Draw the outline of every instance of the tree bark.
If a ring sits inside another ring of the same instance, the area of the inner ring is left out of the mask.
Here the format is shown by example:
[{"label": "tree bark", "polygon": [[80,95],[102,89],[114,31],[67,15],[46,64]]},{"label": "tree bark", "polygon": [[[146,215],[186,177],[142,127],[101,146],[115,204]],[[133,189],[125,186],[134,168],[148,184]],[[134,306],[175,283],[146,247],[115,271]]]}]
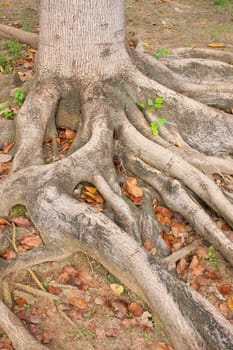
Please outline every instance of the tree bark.
[{"label": "tree bark", "polygon": [[126,49],[125,25],[124,12],[124,1],[102,0],[97,2],[93,0],[73,0],[67,1],[57,0],[41,0],[40,7],[40,25],[39,48],[39,70],[51,73],[55,73],[56,77],[69,78],[67,79],[75,78],[79,80],[91,81],[99,79],[106,79],[118,74],[124,70],[129,65],[130,61]]}]

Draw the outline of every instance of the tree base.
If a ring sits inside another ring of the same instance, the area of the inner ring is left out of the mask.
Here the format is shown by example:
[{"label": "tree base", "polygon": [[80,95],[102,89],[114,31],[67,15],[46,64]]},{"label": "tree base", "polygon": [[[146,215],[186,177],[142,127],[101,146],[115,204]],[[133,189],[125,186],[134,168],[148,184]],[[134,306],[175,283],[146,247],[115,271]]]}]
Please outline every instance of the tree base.
[{"label": "tree base", "polygon": [[[59,82],[46,76],[36,77],[34,84],[17,117],[17,135],[14,160],[11,175],[2,184],[0,191],[1,198],[0,209],[1,215],[7,216],[11,207],[19,203],[25,205],[33,222],[40,232],[45,246],[29,253],[19,254],[16,260],[11,262],[0,260],[1,279],[11,272],[43,262],[56,260],[80,250],[92,256],[124,283],[143,298],[162,321],[175,349],[189,350],[206,349],[233,349],[233,327],[202,297],[164,269],[164,259],[169,253],[159,233],[159,225],[151,215],[152,189],[159,193],[166,205],[182,215],[198,233],[216,247],[229,263],[233,264],[233,243],[217,226],[205,208],[210,208],[233,227],[233,212],[232,197],[226,185],[224,192],[213,181],[213,174],[220,174],[223,179],[232,175],[233,122],[230,114],[208,107],[206,103],[227,111],[230,109],[233,84],[222,80],[232,75],[232,65],[214,62],[215,79],[221,78],[221,82],[207,83],[205,76],[201,85],[196,84],[197,78],[190,69],[190,61],[184,61],[179,58],[191,53],[187,50],[178,52],[162,62],[154,60],[138,51],[131,53],[132,65],[124,74],[124,83],[120,76],[104,82],[77,82]],[[56,116],[78,132],[67,157],[51,164],[44,165],[43,143],[46,137],[56,138]],[[117,174],[113,162],[117,157],[126,171],[139,177],[144,184],[144,205],[139,209],[124,196],[121,187],[123,174]],[[83,182],[94,185],[105,199],[107,208],[105,215],[72,198],[73,190]],[[0,310],[10,316],[0,321],[0,326],[7,332],[17,350],[23,350],[28,342],[22,326],[12,329],[15,318],[1,301]],[[158,135],[153,135],[149,124],[157,122],[157,116],[148,109],[142,111],[139,107],[140,103],[157,97],[165,98],[163,112],[168,122],[158,128]],[[156,258],[149,255],[140,244],[148,239],[152,241],[158,252]],[[202,51],[207,61],[205,68],[209,68],[209,51]],[[197,65],[206,64],[196,58],[192,61]],[[32,349],[45,349],[40,344]],[[221,58],[225,61],[228,56],[224,53]],[[193,97],[201,102],[195,101],[184,95]],[[221,153],[225,158],[217,158]],[[192,81],[187,83],[187,76]]]}]

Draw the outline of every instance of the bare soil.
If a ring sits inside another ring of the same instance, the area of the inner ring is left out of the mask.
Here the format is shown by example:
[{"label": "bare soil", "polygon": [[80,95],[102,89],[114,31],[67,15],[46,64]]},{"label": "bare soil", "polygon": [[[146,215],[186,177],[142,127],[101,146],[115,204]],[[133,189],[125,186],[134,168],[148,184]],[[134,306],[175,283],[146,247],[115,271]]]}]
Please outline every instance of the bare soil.
[{"label": "bare soil", "polygon": [[[19,275],[10,277],[8,285],[12,288],[13,310],[18,313],[32,333],[51,350],[60,349],[76,350],[83,349],[139,350],[152,349],[156,342],[168,342],[156,317],[151,316],[150,312],[138,297],[126,289],[121,295],[117,295],[109,286],[114,283],[121,284],[97,263],[90,258],[82,254],[77,254],[67,261],[59,263],[48,263],[38,266],[33,270],[38,278],[45,286],[63,284],[58,294],[59,298],[59,306],[56,298],[32,296],[29,292],[19,292],[13,283],[17,282],[38,289],[38,286],[26,270]],[[233,50],[233,4],[229,3],[223,7],[217,7],[212,0],[180,0],[176,1],[168,0],[127,0],[125,11],[129,38],[136,36],[142,40],[145,50],[151,53],[158,52],[161,48],[192,47],[206,47],[211,43],[222,43],[225,47],[218,50]],[[233,277],[232,270],[217,252],[213,252],[214,259],[210,259],[209,247],[203,241],[200,249],[186,257],[187,266],[180,268],[179,273],[181,278],[200,292],[214,304],[233,325]],[[16,26],[31,31],[38,32],[38,22],[36,1],[30,0],[0,0],[0,23]],[[65,266],[72,266],[79,271],[84,271],[92,280],[82,284],[73,278],[63,282],[60,277]],[[13,74],[7,77],[3,74],[0,78],[0,96],[4,100],[16,83]],[[130,311],[129,305],[133,302],[140,306],[143,310],[136,315]],[[0,346],[12,349],[11,345],[5,342],[5,335],[0,331]],[[31,227],[18,230],[23,234],[31,234],[35,228]],[[174,238],[171,243],[171,247],[181,241]],[[25,299],[25,303],[19,303],[19,297]],[[220,226],[225,224],[219,220]],[[233,233],[229,230],[229,234],[233,237]],[[195,259],[199,259],[196,266]],[[183,240],[182,244],[189,243]]]}]

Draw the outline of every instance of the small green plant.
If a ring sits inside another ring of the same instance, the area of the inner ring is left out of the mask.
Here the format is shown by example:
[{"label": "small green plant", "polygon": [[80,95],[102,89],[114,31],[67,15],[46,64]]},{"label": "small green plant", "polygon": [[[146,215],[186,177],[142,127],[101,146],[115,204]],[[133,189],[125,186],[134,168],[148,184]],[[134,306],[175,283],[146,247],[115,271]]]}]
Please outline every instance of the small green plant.
[{"label": "small green plant", "polygon": [[22,29],[25,31],[31,31],[31,25],[27,23],[23,23],[22,25]]},{"label": "small green plant", "polygon": [[15,59],[19,59],[23,54],[23,49],[21,44],[16,41],[10,40],[9,41],[5,41],[3,45],[3,48],[7,50],[9,53],[13,55]]},{"label": "small green plant", "polygon": [[163,56],[168,56],[170,53],[168,49],[164,48],[161,48],[159,49],[154,53],[151,55],[154,57],[158,59],[159,59]]},{"label": "small green plant", "polygon": [[165,100],[161,97],[158,97],[153,101],[151,98],[147,99],[146,105],[145,103],[140,103],[139,105],[143,110],[147,110],[145,109],[149,108],[151,112],[155,112],[158,109],[162,108],[164,101]]},{"label": "small green plant", "polygon": [[43,285],[46,289],[49,285],[49,281],[48,280],[44,280],[43,283]]},{"label": "small green plant", "polygon": [[10,216],[11,218],[15,218],[19,216],[24,215],[26,212],[26,207],[22,205],[17,205],[13,207],[10,211]]},{"label": "small green plant", "polygon": [[154,136],[157,136],[158,134],[158,130],[159,126],[160,126],[166,123],[166,118],[160,117],[162,118],[158,118],[156,122],[153,122],[150,124],[151,130]]},{"label": "small green plant", "polygon": [[10,110],[11,111],[6,111],[2,113],[2,116],[6,119],[13,119],[15,115],[15,113],[14,112]]},{"label": "small green plant", "polygon": [[21,90],[18,88],[17,88],[14,93],[14,97],[13,102],[15,105],[22,106],[23,103],[25,99],[25,93]]},{"label": "small green plant", "polygon": [[23,306],[25,311],[29,312],[30,310],[31,309],[29,304],[24,304]]},{"label": "small green plant", "polygon": [[[139,105],[142,110],[146,110],[149,109],[152,113],[159,109],[161,109],[163,105],[164,101],[165,100],[161,97],[158,97],[153,100],[151,98],[147,99],[146,103],[140,103]],[[166,122],[166,118],[162,117],[158,117],[156,121],[151,123],[150,125],[153,135],[157,136],[158,134],[158,130],[159,126],[165,124]]]},{"label": "small green plant", "polygon": [[216,256],[215,247],[214,245],[210,245],[209,249],[208,250],[209,261],[211,265],[215,265],[217,264],[217,260]]}]

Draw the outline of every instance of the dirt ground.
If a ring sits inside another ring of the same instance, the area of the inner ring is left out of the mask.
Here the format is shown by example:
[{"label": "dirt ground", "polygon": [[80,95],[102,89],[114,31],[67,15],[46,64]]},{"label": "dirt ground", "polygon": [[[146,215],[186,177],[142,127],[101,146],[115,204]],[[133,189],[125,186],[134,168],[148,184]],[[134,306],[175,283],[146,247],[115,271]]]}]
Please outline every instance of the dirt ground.
[{"label": "dirt ground", "polygon": [[[17,276],[11,276],[4,287],[7,294],[11,294],[12,308],[38,340],[45,344],[52,350],[106,349],[121,350],[172,349],[161,345],[156,348],[157,342],[169,343],[163,332],[163,326],[156,317],[151,315],[147,307],[139,298],[127,289],[122,290],[122,284],[92,259],[82,254],[77,254],[70,259],[59,263],[48,263],[32,268],[36,276],[32,276],[28,270]],[[129,38],[136,35],[142,40],[145,50],[152,54],[158,52],[163,48],[170,49],[178,47],[206,47],[212,43],[222,43],[224,47],[219,50],[233,50],[233,3],[226,0],[223,6],[216,6],[212,0],[127,0],[125,12]],[[212,302],[233,325],[233,277],[232,270],[218,253],[204,241],[199,248],[178,264],[177,271],[180,277]],[[0,0],[0,22],[22,28],[29,31],[38,31],[38,22],[36,0]],[[17,230],[17,240],[22,247],[22,237],[28,236],[31,244],[33,234],[36,238],[38,234],[25,213],[21,213],[18,220],[14,220]],[[0,90],[5,91],[1,96],[7,95],[15,83],[13,76],[0,74]],[[173,251],[178,247],[190,243],[186,236],[173,237],[173,242],[166,234],[164,239]],[[0,329],[0,349],[13,350],[5,334]],[[37,293],[39,288],[37,279],[44,285],[44,295]],[[11,231],[6,223],[0,232],[0,238],[5,230],[11,236]],[[219,220],[219,225],[223,225],[233,239],[233,233],[225,223]],[[189,228],[193,240],[197,235]],[[182,225],[188,225],[179,218]],[[34,288],[29,290],[27,286]]]}]

